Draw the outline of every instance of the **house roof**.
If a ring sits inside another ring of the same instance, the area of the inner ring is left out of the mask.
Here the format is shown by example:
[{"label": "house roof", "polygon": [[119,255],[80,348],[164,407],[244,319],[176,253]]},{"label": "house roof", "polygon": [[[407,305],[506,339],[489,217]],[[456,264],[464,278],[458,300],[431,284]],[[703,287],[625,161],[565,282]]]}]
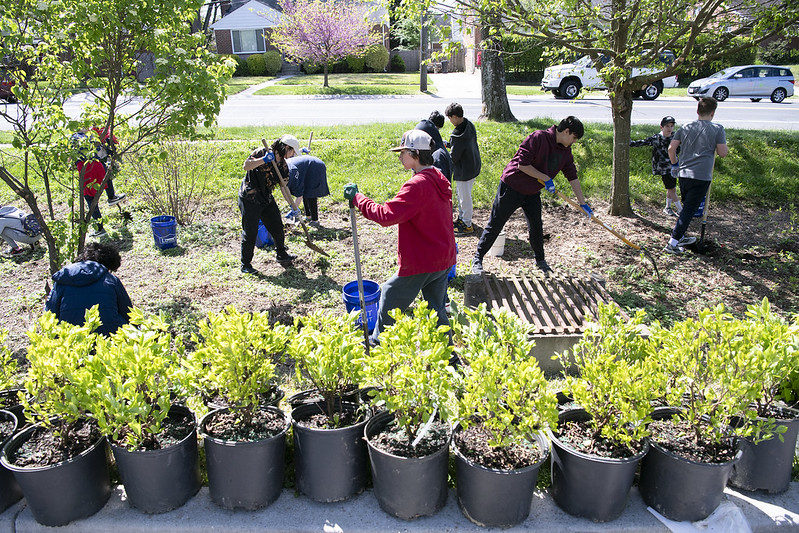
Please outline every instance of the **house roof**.
[{"label": "house roof", "polygon": [[258,29],[276,26],[280,21],[280,13],[276,10],[257,0],[250,0],[249,2],[229,13],[210,27],[215,30],[235,30]]}]

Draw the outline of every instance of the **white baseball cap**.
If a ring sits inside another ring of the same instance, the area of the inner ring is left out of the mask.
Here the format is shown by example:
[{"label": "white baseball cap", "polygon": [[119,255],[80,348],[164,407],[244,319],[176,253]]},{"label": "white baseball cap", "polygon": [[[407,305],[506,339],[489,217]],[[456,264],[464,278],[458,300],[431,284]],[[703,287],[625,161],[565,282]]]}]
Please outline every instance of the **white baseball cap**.
[{"label": "white baseball cap", "polygon": [[433,149],[433,140],[429,134],[421,130],[414,130],[416,129],[407,131],[403,134],[399,147],[391,148],[390,151],[400,151],[404,149],[417,150],[427,150],[429,151]]},{"label": "white baseball cap", "polygon": [[288,134],[284,134],[279,140],[279,141],[288,146],[294,149],[295,154],[299,155],[301,150],[299,142],[297,138],[292,135]]}]

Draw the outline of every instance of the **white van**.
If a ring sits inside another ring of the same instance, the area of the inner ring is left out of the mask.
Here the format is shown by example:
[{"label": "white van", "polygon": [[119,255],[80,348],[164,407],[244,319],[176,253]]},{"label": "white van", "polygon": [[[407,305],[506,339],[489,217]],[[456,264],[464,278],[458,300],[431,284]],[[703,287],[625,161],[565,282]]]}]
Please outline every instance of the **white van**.
[{"label": "white van", "polygon": [[[573,63],[557,65],[545,69],[542,84],[542,90],[551,92],[557,98],[573,99],[578,96],[581,89],[606,89],[590,57],[585,55]],[[673,88],[678,86],[677,76],[671,76],[655,82],[633,93],[633,97],[641,97],[647,100],[655,100],[661,93],[664,88]],[[643,75],[661,71],[674,60],[674,54],[670,51],[664,51],[660,55],[661,66],[638,68],[633,68],[633,76]],[[608,64],[609,58],[600,55],[600,61]]]}]

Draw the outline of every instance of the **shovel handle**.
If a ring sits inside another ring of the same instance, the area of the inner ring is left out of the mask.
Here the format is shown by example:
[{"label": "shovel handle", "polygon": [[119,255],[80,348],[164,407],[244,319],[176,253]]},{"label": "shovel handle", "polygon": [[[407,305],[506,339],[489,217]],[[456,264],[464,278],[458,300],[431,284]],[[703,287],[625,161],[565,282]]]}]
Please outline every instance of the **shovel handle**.
[{"label": "shovel handle", "polygon": [[[287,185],[287,180],[284,179],[274,158],[271,162],[280,183],[280,189],[284,198],[293,211],[297,211],[298,207],[293,200]],[[303,218],[300,218],[300,223],[307,241],[310,242],[310,237],[309,232]],[[265,148],[269,149],[269,147],[266,140],[262,138],[261,141]]]}]

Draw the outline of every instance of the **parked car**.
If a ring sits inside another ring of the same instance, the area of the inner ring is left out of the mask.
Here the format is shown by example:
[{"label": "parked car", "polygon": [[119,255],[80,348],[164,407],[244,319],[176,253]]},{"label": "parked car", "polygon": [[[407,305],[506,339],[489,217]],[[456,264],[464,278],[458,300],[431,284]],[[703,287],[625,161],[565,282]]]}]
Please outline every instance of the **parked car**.
[{"label": "parked car", "polygon": [[794,88],[795,80],[791,70],[785,67],[770,65],[746,65],[728,68],[714,74],[709,77],[696,80],[690,84],[687,90],[687,94],[697,99],[701,96],[711,96],[718,101],[723,101],[729,97],[749,97],[754,103],[768,96],[772,102],[779,103],[794,94]]},{"label": "parked car", "polygon": [[2,76],[4,77],[0,77],[0,100],[3,100],[9,103],[14,103],[17,101],[12,91],[12,87],[16,84],[13,80],[6,76]]},{"label": "parked car", "polygon": [[[551,92],[557,98],[563,98],[572,99],[578,96],[581,89],[606,89],[593,62],[589,56],[584,56],[573,63],[557,65],[545,69],[542,84],[542,90]],[[654,100],[661,94],[663,89],[676,87],[678,82],[676,76],[670,76],[649,85],[634,93],[633,97],[641,97],[647,100]],[[674,61],[674,54],[670,51],[663,51],[655,65],[639,68],[633,68],[632,75],[637,76],[662,71]],[[600,56],[600,60],[604,65],[611,60],[604,56]]]}]

